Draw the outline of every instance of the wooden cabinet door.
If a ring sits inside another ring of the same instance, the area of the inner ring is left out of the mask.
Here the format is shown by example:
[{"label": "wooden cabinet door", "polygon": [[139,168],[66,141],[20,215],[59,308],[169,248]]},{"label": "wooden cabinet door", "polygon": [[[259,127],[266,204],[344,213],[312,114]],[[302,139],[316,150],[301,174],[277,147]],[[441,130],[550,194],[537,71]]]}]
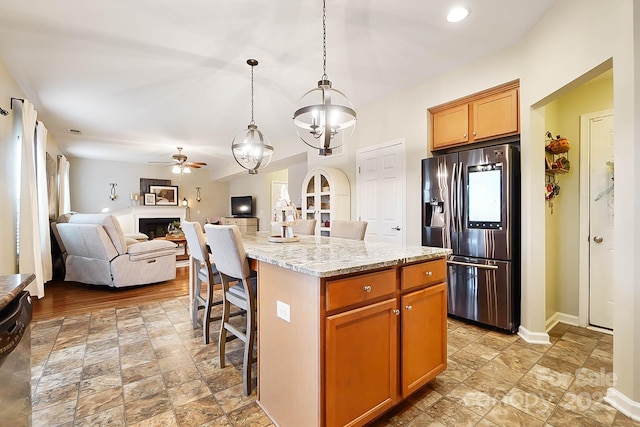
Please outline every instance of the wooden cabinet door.
[{"label": "wooden cabinet door", "polygon": [[327,427],[342,426],[360,426],[386,411],[395,403],[397,398],[398,346],[397,332],[399,317],[395,312],[398,299],[394,298],[331,316],[326,318],[325,379],[325,418]]},{"label": "wooden cabinet door", "polygon": [[468,133],[469,125],[469,104],[462,104],[433,113],[432,119],[433,133],[432,149],[435,150],[459,144],[463,144],[469,142],[469,137]]},{"label": "wooden cabinet door", "polygon": [[473,130],[472,137],[472,141],[477,141],[499,137],[519,133],[518,106],[518,90],[514,88],[510,90],[476,100],[472,103],[473,121],[471,128]]},{"label": "wooden cabinet door", "polygon": [[402,372],[401,377],[402,397],[405,397],[434,378],[438,374],[446,369],[447,355],[447,316],[446,283],[440,283],[435,285],[401,296],[401,359]]}]

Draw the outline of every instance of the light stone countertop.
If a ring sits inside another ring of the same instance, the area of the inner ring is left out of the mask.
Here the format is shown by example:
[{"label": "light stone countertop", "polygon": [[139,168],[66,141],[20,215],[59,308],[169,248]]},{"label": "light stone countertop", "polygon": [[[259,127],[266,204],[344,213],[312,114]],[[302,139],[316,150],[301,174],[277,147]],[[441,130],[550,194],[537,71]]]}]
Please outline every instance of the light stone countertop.
[{"label": "light stone countertop", "polygon": [[7,306],[15,297],[35,279],[35,274],[12,274],[10,275],[0,275],[0,310]]},{"label": "light stone countertop", "polygon": [[283,243],[269,242],[268,238],[271,234],[267,232],[242,234],[242,240],[248,257],[260,261],[316,277],[329,277],[381,268],[407,263],[422,261],[444,257],[452,253],[451,249],[417,246],[402,246],[386,243],[378,243],[337,238],[313,236],[299,236],[300,240],[296,242]]}]

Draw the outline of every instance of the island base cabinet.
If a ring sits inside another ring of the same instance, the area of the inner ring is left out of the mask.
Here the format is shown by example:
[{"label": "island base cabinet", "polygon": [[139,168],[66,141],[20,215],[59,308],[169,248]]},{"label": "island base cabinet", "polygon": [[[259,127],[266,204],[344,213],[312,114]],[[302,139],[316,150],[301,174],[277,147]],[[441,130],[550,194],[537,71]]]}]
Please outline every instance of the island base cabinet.
[{"label": "island base cabinet", "polygon": [[401,363],[402,369],[401,380],[403,397],[407,396],[433,379],[446,369],[447,353],[446,339],[447,327],[447,319],[446,282],[422,289],[401,296]]},{"label": "island base cabinet", "polygon": [[360,426],[382,414],[395,404],[397,397],[397,376],[398,368],[397,335],[398,327],[397,300],[395,298],[331,316],[326,318],[326,395],[325,418],[327,427]]}]

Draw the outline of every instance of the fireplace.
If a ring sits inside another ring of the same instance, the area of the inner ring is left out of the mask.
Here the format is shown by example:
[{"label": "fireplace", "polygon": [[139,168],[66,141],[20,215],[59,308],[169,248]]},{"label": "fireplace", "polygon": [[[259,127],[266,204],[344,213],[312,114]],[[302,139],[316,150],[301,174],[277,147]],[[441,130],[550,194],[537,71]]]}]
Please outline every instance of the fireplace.
[{"label": "fireplace", "polygon": [[[168,224],[173,221],[184,221],[186,216],[186,208],[181,206],[137,206],[118,212],[114,212],[114,216],[118,218],[124,233],[144,233],[150,236],[148,231],[143,230],[142,220],[155,223],[155,227],[150,228],[153,232],[154,238],[166,235]],[[158,227],[162,228],[162,232],[158,230]]]},{"label": "fireplace", "polygon": [[169,217],[165,218],[138,218],[138,228],[140,232],[146,234],[151,239],[158,237],[164,237],[167,233],[167,229],[169,224],[175,221],[180,222],[180,217]]}]

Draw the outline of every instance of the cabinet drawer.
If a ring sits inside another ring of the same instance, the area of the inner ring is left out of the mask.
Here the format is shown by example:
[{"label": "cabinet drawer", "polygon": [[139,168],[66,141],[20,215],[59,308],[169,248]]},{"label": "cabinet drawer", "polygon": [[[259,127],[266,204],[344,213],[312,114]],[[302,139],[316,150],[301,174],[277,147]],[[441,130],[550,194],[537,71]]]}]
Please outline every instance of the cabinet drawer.
[{"label": "cabinet drawer", "polygon": [[327,282],[326,309],[329,311],[342,307],[364,302],[386,295],[391,294],[397,289],[395,269],[380,272],[367,274],[344,279]]},{"label": "cabinet drawer", "polygon": [[252,226],[257,225],[257,218],[238,218],[228,217],[224,217],[221,219],[221,223],[225,225],[249,226]]},{"label": "cabinet drawer", "polygon": [[407,266],[402,268],[401,277],[401,289],[403,290],[415,287],[446,281],[447,268],[446,267],[446,261],[444,258],[435,260]]}]

